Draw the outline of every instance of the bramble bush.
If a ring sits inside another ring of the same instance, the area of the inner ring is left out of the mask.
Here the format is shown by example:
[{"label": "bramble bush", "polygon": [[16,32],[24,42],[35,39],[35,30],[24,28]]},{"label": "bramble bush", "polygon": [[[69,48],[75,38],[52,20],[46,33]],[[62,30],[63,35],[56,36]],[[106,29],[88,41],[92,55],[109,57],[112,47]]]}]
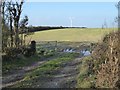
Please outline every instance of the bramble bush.
[{"label": "bramble bush", "polygon": [[120,73],[120,68],[119,70],[120,64],[120,31],[116,31],[118,32],[114,32],[109,34],[105,36],[102,43],[97,45],[98,46],[94,49],[93,54],[94,62],[95,66],[94,64],[94,69],[96,73],[96,87],[99,88],[120,88],[120,77],[119,79]]}]

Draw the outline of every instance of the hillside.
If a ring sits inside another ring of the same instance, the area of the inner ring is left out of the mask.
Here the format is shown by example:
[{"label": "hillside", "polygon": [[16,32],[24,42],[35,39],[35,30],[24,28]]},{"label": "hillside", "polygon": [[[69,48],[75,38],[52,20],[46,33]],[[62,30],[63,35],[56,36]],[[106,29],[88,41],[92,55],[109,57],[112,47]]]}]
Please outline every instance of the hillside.
[{"label": "hillside", "polygon": [[36,32],[32,35],[31,35],[28,37],[27,38],[28,42],[31,38],[31,40],[36,40],[37,42],[42,41],[66,41],[77,42],[86,41],[97,42],[101,40],[101,38],[102,40],[104,36],[110,32],[116,30],[114,29],[103,29],[93,28],[95,29],[91,28],[84,29],[76,28],[69,28],[65,29],[60,29],[54,30],[42,31]]}]

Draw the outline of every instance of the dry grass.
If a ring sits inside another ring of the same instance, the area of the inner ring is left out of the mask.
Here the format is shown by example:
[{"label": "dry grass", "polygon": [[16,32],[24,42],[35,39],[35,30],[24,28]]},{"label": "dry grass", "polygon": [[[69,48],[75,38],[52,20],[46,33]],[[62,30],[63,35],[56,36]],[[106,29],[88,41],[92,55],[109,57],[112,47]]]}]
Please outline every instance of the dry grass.
[{"label": "dry grass", "polygon": [[[96,56],[96,61],[99,62],[99,67],[97,71],[97,74],[96,87],[103,88],[120,88],[120,81],[119,79],[120,71],[119,67],[120,63],[119,59],[120,61],[120,33],[119,31],[115,33],[111,33],[105,37],[104,38],[102,43],[101,44],[100,46],[99,44],[97,48],[96,47],[94,54],[93,52],[94,56],[95,58]],[[100,48],[102,49],[97,49],[99,48]]]}]

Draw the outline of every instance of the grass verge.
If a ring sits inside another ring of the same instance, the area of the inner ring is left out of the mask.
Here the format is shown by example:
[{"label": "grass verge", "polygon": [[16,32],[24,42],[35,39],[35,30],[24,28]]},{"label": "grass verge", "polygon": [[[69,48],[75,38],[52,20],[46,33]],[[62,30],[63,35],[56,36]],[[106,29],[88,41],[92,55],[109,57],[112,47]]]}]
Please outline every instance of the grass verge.
[{"label": "grass verge", "polygon": [[95,85],[95,75],[92,68],[93,68],[92,65],[93,61],[92,63],[92,59],[91,56],[87,56],[89,57],[85,57],[80,61],[82,62],[80,66],[80,72],[77,78],[77,86],[75,87],[80,88],[91,88],[95,87],[94,83]]},{"label": "grass verge", "polygon": [[40,57],[37,55],[33,55],[35,56],[27,57],[22,56],[19,58],[15,58],[17,59],[11,60],[12,59],[5,61],[3,59],[2,64],[2,73],[5,74],[10,73],[12,71],[20,69],[25,66],[31,65],[31,64],[36,62],[39,61],[40,61]]}]

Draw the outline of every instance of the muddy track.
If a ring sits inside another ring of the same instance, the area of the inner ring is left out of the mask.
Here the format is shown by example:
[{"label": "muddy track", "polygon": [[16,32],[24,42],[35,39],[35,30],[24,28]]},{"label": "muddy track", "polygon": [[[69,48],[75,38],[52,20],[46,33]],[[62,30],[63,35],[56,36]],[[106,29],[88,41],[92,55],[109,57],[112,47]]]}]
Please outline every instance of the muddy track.
[{"label": "muddy track", "polygon": [[55,73],[52,77],[45,79],[45,77],[43,81],[42,79],[42,82],[39,83],[38,81],[38,87],[36,86],[38,88],[75,88],[76,86],[77,80],[76,80],[79,73],[79,66],[81,62],[81,58],[75,58],[77,59],[70,61],[72,62],[65,63],[65,65],[63,65],[63,67],[59,69],[60,70],[55,72],[57,73],[53,72]]},{"label": "muddy track", "polygon": [[[44,79],[39,80],[34,86],[38,88],[75,88],[76,86],[76,78],[79,72],[78,68],[79,69],[78,65],[79,66],[81,62],[81,58],[77,58],[75,59],[70,62],[69,62],[62,64],[62,67],[58,70],[53,73],[52,77],[44,77]],[[30,66],[24,67],[20,70],[15,73],[11,74],[12,75],[7,75],[2,77],[2,87],[7,87],[17,84],[17,83],[22,81],[26,73],[27,73],[31,71],[41,65],[51,59],[47,59],[49,60],[41,61],[37,62]]]},{"label": "muddy track", "polygon": [[6,87],[13,85],[19,82],[22,82],[20,81],[24,78],[25,74],[31,71],[41,65],[50,60],[55,58],[54,56],[53,58],[45,59],[47,60],[42,60],[38,62],[36,62],[29,66],[22,67],[22,69],[15,71],[12,73],[11,74],[2,76],[2,86],[3,88]]}]

